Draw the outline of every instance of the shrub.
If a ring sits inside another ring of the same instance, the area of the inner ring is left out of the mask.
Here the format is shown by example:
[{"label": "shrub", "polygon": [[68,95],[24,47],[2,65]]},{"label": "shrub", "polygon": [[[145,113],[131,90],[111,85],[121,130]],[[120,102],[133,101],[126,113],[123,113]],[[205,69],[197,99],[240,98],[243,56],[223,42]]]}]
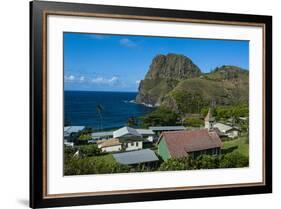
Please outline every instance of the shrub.
[{"label": "shrub", "polygon": [[88,156],[86,157],[98,155],[101,153],[101,149],[99,148],[98,147],[96,144],[88,144],[90,145],[85,145],[80,147],[80,149],[79,149],[81,153],[84,156]]},{"label": "shrub", "polygon": [[88,157],[84,157],[86,158],[73,158],[67,161],[65,161],[64,166],[64,174],[67,175],[73,175],[94,174],[98,174],[117,173],[122,173],[127,172],[129,171],[129,167],[124,165],[122,165],[115,163],[109,163],[104,160]]},{"label": "shrub", "polygon": [[176,102],[180,113],[184,114],[185,113],[199,113],[200,109],[205,106],[205,102],[201,94],[197,93],[190,93],[183,90],[179,90],[172,93],[172,97],[174,98]]},{"label": "shrub", "polygon": [[227,154],[225,154],[222,158],[220,162],[220,167],[223,168],[231,168],[248,167],[249,165],[249,161],[248,157],[245,156],[239,153],[234,151],[234,152]]},{"label": "shrub", "polygon": [[81,134],[83,135],[80,135],[78,139],[82,141],[87,141],[92,139],[90,135],[86,134]]},{"label": "shrub", "polygon": [[176,159],[170,158],[172,159],[169,159],[165,162],[162,163],[159,169],[161,171],[165,171],[182,170],[186,170],[186,163],[184,159]]},{"label": "shrub", "polygon": [[156,110],[140,118],[141,120],[141,126],[144,127],[152,126],[165,125],[175,125],[176,121],[177,123],[178,116],[175,112],[167,108],[163,107],[158,107]]},{"label": "shrub", "polygon": [[203,124],[204,126],[204,124],[203,120],[202,120],[198,118],[188,118],[184,120],[184,125],[186,126],[197,127],[201,127]]}]

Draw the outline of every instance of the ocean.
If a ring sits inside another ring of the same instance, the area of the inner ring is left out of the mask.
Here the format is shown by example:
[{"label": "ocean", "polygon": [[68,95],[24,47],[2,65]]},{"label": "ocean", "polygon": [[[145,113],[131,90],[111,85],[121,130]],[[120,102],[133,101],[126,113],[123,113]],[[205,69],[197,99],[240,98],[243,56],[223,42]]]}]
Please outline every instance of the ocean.
[{"label": "ocean", "polygon": [[[96,130],[105,130],[122,127],[122,126],[126,125],[129,117],[137,117],[142,116],[152,111],[153,108],[138,104],[134,103],[137,93],[135,92],[107,92],[85,91],[64,91],[64,117],[65,125],[82,126],[90,127]],[[102,107],[101,115],[103,119],[101,120],[97,109],[98,105]]]}]

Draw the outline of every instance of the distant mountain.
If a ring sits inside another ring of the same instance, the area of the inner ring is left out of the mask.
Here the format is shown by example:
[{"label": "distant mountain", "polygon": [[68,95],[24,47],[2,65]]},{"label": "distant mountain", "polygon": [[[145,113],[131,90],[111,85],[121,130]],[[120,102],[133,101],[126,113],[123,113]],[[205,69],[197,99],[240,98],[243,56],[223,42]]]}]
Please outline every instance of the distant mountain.
[{"label": "distant mountain", "polygon": [[141,81],[139,85],[139,92],[135,100],[139,103],[143,103],[151,105],[156,106],[160,105],[164,96],[173,89],[177,86],[178,82],[184,79],[192,78],[200,76],[201,72],[199,68],[188,58],[182,55],[172,54],[165,55],[158,55],[153,59],[148,71],[146,75],[144,80]]},{"label": "distant mountain", "polygon": [[231,105],[241,103],[248,103],[249,91],[249,72],[241,68],[234,66],[222,66],[215,69],[209,73],[202,73],[200,69],[192,62],[192,60],[182,55],[172,54],[166,55],[158,55],[153,59],[149,69],[144,79],[140,83],[139,88],[139,92],[136,98],[136,102],[153,106],[158,106],[162,105],[171,108],[177,112],[190,113],[199,112],[202,108],[210,105],[211,101],[219,105]]}]

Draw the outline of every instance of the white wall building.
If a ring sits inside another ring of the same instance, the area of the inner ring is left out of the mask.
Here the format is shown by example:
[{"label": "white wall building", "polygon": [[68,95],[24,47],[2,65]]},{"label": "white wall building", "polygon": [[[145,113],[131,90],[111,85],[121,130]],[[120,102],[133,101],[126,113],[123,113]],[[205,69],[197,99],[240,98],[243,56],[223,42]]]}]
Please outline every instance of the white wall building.
[{"label": "white wall building", "polygon": [[137,132],[143,136],[141,137],[152,143],[156,137],[156,136],[155,132],[149,129],[136,129]]},{"label": "white wall building", "polygon": [[226,136],[230,138],[234,138],[239,136],[239,132],[240,132],[238,128],[234,127],[221,123],[215,123],[214,125],[214,129],[215,128],[219,129],[219,131],[226,135]]},{"label": "white wall building", "polygon": [[144,148],[143,147],[143,141],[132,141],[128,142],[125,142],[125,150],[128,151],[136,150]]},{"label": "white wall building", "polygon": [[230,138],[235,138],[239,136],[239,134],[240,130],[238,128],[234,127],[221,123],[217,122],[216,124],[214,117],[213,119],[211,112],[211,109],[209,109],[207,116],[205,118],[205,128],[206,128],[210,131],[216,130],[217,129],[220,134],[218,135],[222,136],[226,136]]},{"label": "white wall building", "polygon": [[115,138],[107,140],[102,140],[97,142],[98,146],[101,150],[103,152],[117,152],[122,150],[122,143],[117,139],[113,139]]},{"label": "white wall building", "polygon": [[123,148],[127,151],[129,151],[141,149],[143,148],[143,140],[144,140],[142,136],[136,129],[129,127],[125,126],[125,127],[119,129],[113,132],[113,136],[114,138],[118,138],[119,140],[122,144]]}]

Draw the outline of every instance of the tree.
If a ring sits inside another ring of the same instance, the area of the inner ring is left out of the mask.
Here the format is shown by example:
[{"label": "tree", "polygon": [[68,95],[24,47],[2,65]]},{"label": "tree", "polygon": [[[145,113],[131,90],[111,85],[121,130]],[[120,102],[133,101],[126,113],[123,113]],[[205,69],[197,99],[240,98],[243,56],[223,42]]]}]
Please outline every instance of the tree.
[{"label": "tree", "polygon": [[204,107],[206,102],[204,100],[201,94],[199,93],[191,92],[187,92],[183,90],[179,90],[172,93],[172,97],[175,99],[178,109],[181,114],[190,113],[199,113],[202,108],[203,107]]},{"label": "tree", "polygon": [[104,107],[100,104],[99,103],[96,107],[96,112],[98,113],[100,120],[100,130],[104,129],[103,128],[102,121],[103,121],[102,112],[104,111]]},{"label": "tree", "polygon": [[96,144],[91,144],[89,145],[81,146],[80,150],[82,155],[87,156],[87,157],[99,155],[101,153],[101,149],[99,148],[98,147]]},{"label": "tree", "polygon": [[175,125],[178,119],[179,115],[177,114],[173,111],[165,107],[161,107],[161,106],[154,111],[140,118],[141,122],[141,126],[146,128],[150,126],[169,125]]},{"label": "tree", "polygon": [[70,160],[72,158],[74,154],[77,150],[75,148],[68,146],[64,145],[64,161]]},{"label": "tree", "polygon": [[137,126],[138,122],[137,124],[137,119],[134,117],[129,117],[127,123],[128,126],[132,127]]},{"label": "tree", "polygon": [[87,141],[92,139],[92,137],[88,134],[82,134],[77,138],[81,141]]},{"label": "tree", "polygon": [[72,158],[64,162],[64,175],[73,175],[94,174],[101,174],[118,173],[122,173],[129,172],[129,166],[119,164],[115,162],[111,163],[110,163],[104,159],[101,159],[97,157],[86,157],[82,158]]},{"label": "tree", "polygon": [[223,156],[220,162],[220,167],[223,168],[232,168],[247,167],[249,165],[249,161],[248,157],[247,157],[243,155],[238,152],[231,152],[233,153],[226,154]]},{"label": "tree", "polygon": [[170,158],[172,159],[169,159],[165,162],[162,163],[159,169],[161,171],[165,171],[182,170],[186,170],[187,168],[186,164],[185,159],[176,159]]},{"label": "tree", "polygon": [[196,169],[210,169],[219,168],[220,166],[220,156],[203,155],[199,156],[196,160],[197,161],[194,161],[196,164],[197,165],[193,167],[196,167]]},{"label": "tree", "polygon": [[204,125],[204,124],[203,120],[202,120],[198,118],[189,118],[185,119],[183,123],[184,123],[185,126],[196,127],[200,127]]}]

